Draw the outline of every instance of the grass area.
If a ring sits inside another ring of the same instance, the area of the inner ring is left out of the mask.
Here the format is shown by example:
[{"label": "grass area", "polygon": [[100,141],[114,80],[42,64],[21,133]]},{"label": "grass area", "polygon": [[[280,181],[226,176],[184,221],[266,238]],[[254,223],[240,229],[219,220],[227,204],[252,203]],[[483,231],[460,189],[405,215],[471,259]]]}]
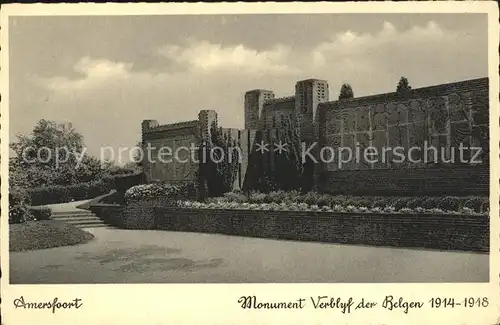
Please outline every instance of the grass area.
[{"label": "grass area", "polygon": [[83,230],[63,222],[51,220],[46,220],[42,221],[30,221],[19,224],[9,224],[9,250],[13,252],[34,250],[50,248],[62,246],[68,246],[86,243],[94,239],[93,235]]}]

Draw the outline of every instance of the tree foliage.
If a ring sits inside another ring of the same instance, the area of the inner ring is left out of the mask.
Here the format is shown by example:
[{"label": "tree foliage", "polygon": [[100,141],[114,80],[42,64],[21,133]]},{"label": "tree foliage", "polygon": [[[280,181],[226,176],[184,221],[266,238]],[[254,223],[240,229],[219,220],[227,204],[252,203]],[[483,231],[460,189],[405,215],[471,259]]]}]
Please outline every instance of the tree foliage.
[{"label": "tree foliage", "polygon": [[[293,190],[300,189],[302,185],[304,170],[304,166],[301,155],[301,141],[297,121],[291,118],[283,119],[280,129],[276,129],[276,134],[268,137],[262,131],[258,133],[254,143],[259,143],[262,141],[269,144],[269,150],[262,151],[254,149],[250,154],[249,161],[249,165],[246,178],[249,180],[245,184],[245,190],[257,190],[263,192],[268,192],[276,190]],[[283,150],[275,150],[280,144]]]},{"label": "tree foliage", "polygon": [[237,177],[240,164],[240,158],[238,149],[238,144],[235,139],[230,138],[226,133],[224,133],[222,128],[212,125],[210,129],[210,139],[200,147],[199,152],[200,169],[199,172],[200,194],[202,198],[206,196],[212,197],[221,195],[232,190]]},{"label": "tree foliage", "polygon": [[87,154],[84,145],[83,136],[75,130],[71,123],[58,123],[41,119],[30,134],[18,135],[16,140],[9,145],[14,153],[9,160],[10,209],[9,218],[11,222],[19,222],[26,219],[26,206],[31,204],[31,195],[40,189],[49,191],[53,188],[58,188],[64,191],[64,187],[73,187],[77,188],[79,184],[96,183],[115,174],[124,174],[132,171],[116,166],[112,163],[104,164],[98,159]]},{"label": "tree foliage", "polygon": [[[18,135],[17,140],[9,145],[15,153],[14,157],[10,161],[11,173],[23,173],[29,187],[33,187],[53,185],[69,185],[81,182],[86,182],[91,180],[98,176],[101,170],[99,160],[85,154],[84,147],[83,136],[75,130],[71,123],[67,123],[59,124],[52,121],[40,120],[29,135]],[[15,178],[21,176],[12,175]]]},{"label": "tree foliage", "polygon": [[339,100],[345,99],[354,98],[354,93],[352,88],[349,84],[345,83],[341,86],[341,88],[339,96]]},{"label": "tree foliage", "polygon": [[411,89],[411,87],[407,78],[403,76],[402,76],[399,81],[397,87],[396,92],[400,94],[404,94],[410,91]]}]

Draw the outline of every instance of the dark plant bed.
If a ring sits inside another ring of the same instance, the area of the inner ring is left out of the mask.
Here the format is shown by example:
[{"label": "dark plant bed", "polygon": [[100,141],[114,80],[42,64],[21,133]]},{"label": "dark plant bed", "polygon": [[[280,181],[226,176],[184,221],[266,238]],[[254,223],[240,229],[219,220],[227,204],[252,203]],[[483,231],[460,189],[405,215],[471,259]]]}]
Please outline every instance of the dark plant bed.
[{"label": "dark plant bed", "polygon": [[45,220],[43,221],[30,221],[19,224],[13,224],[9,225],[9,251],[13,252],[34,250],[81,244],[86,243],[94,239],[93,235],[87,232],[63,222],[51,220]]}]

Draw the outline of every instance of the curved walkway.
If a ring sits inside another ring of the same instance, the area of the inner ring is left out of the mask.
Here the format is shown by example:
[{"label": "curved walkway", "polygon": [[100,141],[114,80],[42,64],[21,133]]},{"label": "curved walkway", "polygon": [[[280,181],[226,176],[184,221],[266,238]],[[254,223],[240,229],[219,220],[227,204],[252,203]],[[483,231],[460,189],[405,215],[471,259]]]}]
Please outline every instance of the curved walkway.
[{"label": "curved walkway", "polygon": [[123,230],[107,228],[87,229],[97,237],[94,241],[81,245],[10,254],[10,273],[11,283],[171,283],[213,282],[226,283],[257,282],[280,282],[285,283],[304,282],[489,282],[489,255],[483,254],[353,246],[305,242],[284,241],[206,234],[140,230]]},{"label": "curved walkway", "polygon": [[31,208],[49,207],[53,213],[73,212],[80,211],[85,211],[77,207],[92,200],[88,199],[86,200],[75,201],[64,203],[60,203],[50,204],[44,205],[34,206]]}]

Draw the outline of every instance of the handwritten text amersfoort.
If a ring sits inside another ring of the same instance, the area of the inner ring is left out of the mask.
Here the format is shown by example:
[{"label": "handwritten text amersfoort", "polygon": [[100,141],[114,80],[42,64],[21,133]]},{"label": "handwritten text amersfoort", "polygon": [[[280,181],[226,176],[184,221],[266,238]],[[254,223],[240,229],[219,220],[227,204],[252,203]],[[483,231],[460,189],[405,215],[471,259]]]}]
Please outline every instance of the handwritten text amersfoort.
[{"label": "handwritten text amersfoort", "polygon": [[70,301],[63,302],[59,301],[59,298],[55,297],[52,301],[40,302],[26,302],[23,296],[19,297],[21,298],[14,299],[13,303],[16,308],[33,309],[51,309],[53,314],[58,309],[79,309],[82,305],[81,299],[77,298]]}]

